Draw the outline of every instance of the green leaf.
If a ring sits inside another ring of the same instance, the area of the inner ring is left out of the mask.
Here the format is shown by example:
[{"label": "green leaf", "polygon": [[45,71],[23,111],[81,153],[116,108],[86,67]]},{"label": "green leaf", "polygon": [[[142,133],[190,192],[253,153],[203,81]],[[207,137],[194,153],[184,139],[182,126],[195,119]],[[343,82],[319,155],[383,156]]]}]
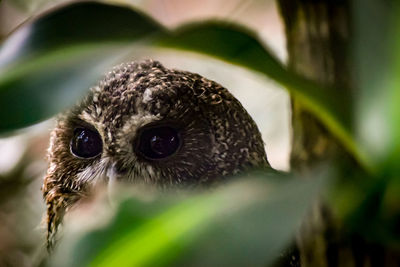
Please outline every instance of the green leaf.
[{"label": "green leaf", "polygon": [[356,129],[358,142],[362,144],[376,165],[387,174],[388,168],[394,168],[398,173],[398,163],[400,159],[400,81],[399,77],[400,69],[400,48],[399,29],[400,23],[399,16],[400,6],[398,2],[393,2],[374,0],[358,0],[354,2],[355,32],[355,43],[354,50],[356,71],[358,80],[359,90],[356,101]]},{"label": "green leaf", "polygon": [[63,50],[48,54],[40,60],[29,62],[17,69],[4,74],[5,77],[0,81],[0,87],[3,87],[0,93],[1,96],[0,101],[1,108],[0,117],[0,127],[3,129],[16,129],[49,117],[55,113],[70,106],[79,98],[83,96],[87,89],[93,85],[93,81],[101,77],[99,73],[105,72],[110,66],[114,64],[121,55],[121,47],[95,47],[88,47],[77,47]]},{"label": "green leaf", "polygon": [[[160,195],[151,201],[132,198],[124,202],[119,206],[117,214],[107,227],[87,233],[75,246],[71,256],[62,244],[59,250],[68,260],[61,265],[56,261],[56,266],[228,266],[265,266],[273,261],[291,238],[311,204],[316,199],[327,184],[327,172],[314,173],[313,179],[285,177],[281,174],[270,174],[260,173],[221,187],[213,192],[197,193],[190,196],[183,196],[179,194]],[[57,253],[53,259],[58,259]]]},{"label": "green leaf", "polygon": [[0,131],[4,132],[27,126],[47,118],[74,104],[106,71],[127,53],[126,48],[122,44],[163,32],[163,27],[144,15],[125,7],[90,2],[73,4],[46,14],[30,24],[25,25],[16,31],[2,46],[0,50]]}]

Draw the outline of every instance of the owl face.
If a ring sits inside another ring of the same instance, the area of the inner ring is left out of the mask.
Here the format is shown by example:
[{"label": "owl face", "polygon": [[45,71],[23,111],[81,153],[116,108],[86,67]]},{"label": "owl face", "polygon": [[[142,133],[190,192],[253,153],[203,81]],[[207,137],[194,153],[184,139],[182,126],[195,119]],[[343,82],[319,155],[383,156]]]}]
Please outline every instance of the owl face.
[{"label": "owl face", "polygon": [[57,225],[66,209],[82,197],[97,183],[111,183],[120,181],[150,184],[162,187],[182,185],[187,186],[211,184],[247,168],[268,165],[261,136],[254,122],[238,101],[223,87],[194,73],[167,69],[154,60],[145,62],[124,64],[115,68],[101,81],[79,105],[59,117],[56,128],[52,132],[48,155],[49,167],[44,182],[43,190],[48,208],[49,233]]}]

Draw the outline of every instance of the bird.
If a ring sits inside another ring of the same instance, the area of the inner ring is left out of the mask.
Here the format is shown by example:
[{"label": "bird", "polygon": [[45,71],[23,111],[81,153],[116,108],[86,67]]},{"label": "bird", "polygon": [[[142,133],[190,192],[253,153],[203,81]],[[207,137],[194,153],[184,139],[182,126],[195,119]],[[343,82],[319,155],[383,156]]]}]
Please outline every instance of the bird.
[{"label": "bird", "polygon": [[117,182],[140,183],[160,188],[180,187],[209,187],[222,182],[237,174],[253,168],[270,167],[260,132],[255,122],[237,99],[226,89],[218,83],[191,72],[166,68],[160,62],[148,59],[120,64],[107,73],[77,105],[57,117],[55,127],[50,134],[50,143],[47,154],[48,166],[42,188],[47,211],[45,222],[47,229],[47,245],[50,250],[53,246],[58,227],[61,223],[66,212],[89,194],[96,184],[103,183],[108,184]]}]

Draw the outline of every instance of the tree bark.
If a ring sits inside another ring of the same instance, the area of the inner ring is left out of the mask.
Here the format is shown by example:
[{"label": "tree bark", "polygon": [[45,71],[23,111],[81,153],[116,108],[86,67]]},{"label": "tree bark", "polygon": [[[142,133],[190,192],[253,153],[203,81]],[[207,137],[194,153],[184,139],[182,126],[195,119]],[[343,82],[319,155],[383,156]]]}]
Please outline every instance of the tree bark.
[{"label": "tree bark", "polygon": [[[281,11],[286,27],[287,47],[289,58],[288,64],[290,69],[320,84],[323,88],[331,87],[347,98],[352,98],[353,88],[353,83],[350,70],[350,43],[351,33],[349,1],[345,0],[279,0]],[[345,153],[336,140],[318,121],[295,100],[292,100],[293,115],[292,119],[293,131],[293,144],[291,158],[291,167],[295,169],[304,169],[323,160],[335,158],[340,154]]]}]

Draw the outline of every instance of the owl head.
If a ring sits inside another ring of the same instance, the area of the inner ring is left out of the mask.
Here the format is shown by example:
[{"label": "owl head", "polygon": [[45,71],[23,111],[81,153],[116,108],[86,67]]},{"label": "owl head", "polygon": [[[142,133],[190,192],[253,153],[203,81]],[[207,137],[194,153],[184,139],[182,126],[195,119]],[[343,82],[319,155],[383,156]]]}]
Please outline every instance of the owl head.
[{"label": "owl head", "polygon": [[98,85],[92,88],[88,96],[79,104],[71,110],[59,116],[56,127],[52,132],[48,154],[49,165],[43,186],[43,192],[47,207],[48,240],[52,240],[54,234],[66,211],[75,203],[87,195],[96,184],[108,184],[118,182],[141,183],[154,185],[158,187],[183,186],[199,186],[213,184],[248,168],[264,166],[268,164],[261,135],[255,123],[239,102],[222,86],[199,75],[184,71],[167,69],[158,62],[149,60],[141,62],[132,62],[115,67]]}]

